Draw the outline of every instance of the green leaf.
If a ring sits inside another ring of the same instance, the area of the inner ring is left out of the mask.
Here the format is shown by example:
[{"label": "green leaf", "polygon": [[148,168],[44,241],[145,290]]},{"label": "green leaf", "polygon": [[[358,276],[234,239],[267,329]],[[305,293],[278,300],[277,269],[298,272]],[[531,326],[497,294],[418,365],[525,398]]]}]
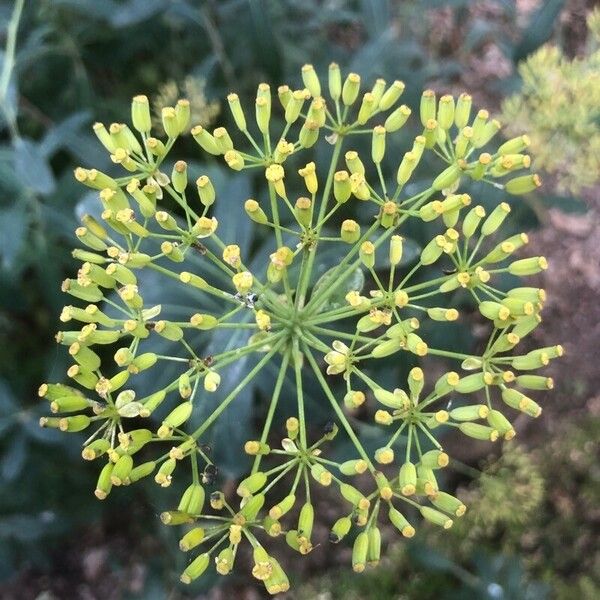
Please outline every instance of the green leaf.
[{"label": "green leaf", "polygon": [[30,139],[26,138],[18,138],[13,142],[14,156],[14,163],[15,173],[23,186],[29,188],[35,192],[44,195],[52,193],[55,188],[55,183],[54,176],[49,165],[41,145]]},{"label": "green leaf", "polygon": [[[365,281],[363,272],[360,268],[356,268],[340,287],[331,296],[321,310],[340,308],[346,304],[345,297],[348,292],[354,290],[361,291],[364,285]],[[318,280],[313,288],[312,297],[316,296],[329,287],[335,280],[338,275],[336,265],[324,273]]]},{"label": "green leaf", "polygon": [[25,237],[27,230],[27,215],[21,203],[17,203],[13,206],[8,208],[0,209],[0,265],[4,268],[8,269],[12,268],[17,257],[25,241]]},{"label": "green leaf", "polygon": [[519,42],[515,47],[513,53],[513,59],[515,63],[523,59],[533,52],[543,44],[550,39],[553,32],[555,23],[564,5],[564,0],[548,0],[541,4],[537,11],[533,14],[530,23],[523,33]]}]

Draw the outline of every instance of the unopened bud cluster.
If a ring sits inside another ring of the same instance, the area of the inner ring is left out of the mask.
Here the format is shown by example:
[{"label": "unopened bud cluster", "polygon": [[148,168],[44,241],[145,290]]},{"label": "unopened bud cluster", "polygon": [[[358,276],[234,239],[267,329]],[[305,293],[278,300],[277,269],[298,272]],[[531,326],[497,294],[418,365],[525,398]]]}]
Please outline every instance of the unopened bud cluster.
[{"label": "unopened bud cluster", "polygon": [[[258,86],[255,100],[248,104],[232,92],[227,99],[235,129],[190,127],[190,105],[185,99],[161,110],[165,137],[153,137],[150,107],[145,95],[133,98],[131,123],[95,124],[94,131],[115,165],[111,175],[94,169],[76,168],[75,179],[98,193],[98,216],[84,215],[77,230],[79,270],[63,283],[63,291],[74,299],[59,315],[65,327],[55,337],[70,353],[69,383],[44,383],[38,391],[51,412],[40,424],[69,432],[87,431],[82,458],[100,463],[95,495],[103,501],[114,489],[151,476],[159,487],[169,487],[175,477],[186,485],[178,504],[160,516],[165,525],[183,525],[180,547],[194,556],[180,577],[187,584],[212,567],[223,576],[232,571],[240,544],[248,544],[254,556],[253,574],[271,595],[288,589],[290,582],[279,561],[263,546],[265,537],[280,537],[300,555],[313,551],[315,512],[310,489],[325,487],[337,498],[337,519],[331,523],[331,543],[353,538],[352,567],[358,573],[380,561],[382,523],[389,522],[404,537],[414,536],[418,516],[446,530],[466,512],[464,503],[440,489],[440,472],[452,464],[439,433],[451,431],[478,441],[510,440],[517,434],[513,422],[520,412],[536,418],[543,408],[531,396],[552,388],[552,379],[536,372],[564,352],[559,345],[519,353],[516,346],[540,324],[545,290],[523,284],[508,290],[502,288],[502,275],[529,276],[548,268],[543,256],[523,257],[528,235],[496,236],[512,210],[507,201],[487,210],[461,188],[469,180],[489,182],[512,195],[530,193],[540,185],[539,176],[529,173],[528,138],[523,135],[495,145],[501,125],[484,110],[475,110],[468,95],[438,97],[429,89],[422,94],[419,113],[422,133],[409,141],[403,131],[412,110],[401,102],[404,83],[379,80],[366,90],[358,73],[343,74],[334,63],[323,81],[310,64],[302,68],[302,88]],[[205,444],[208,433],[245,387],[270,363],[275,375],[262,429],[239,450],[253,465],[230,497],[218,488],[222,480]],[[204,173],[194,181],[185,162],[169,159],[174,142],[188,130],[203,152],[237,171],[252,169],[262,174],[263,193],[237,206]],[[477,318],[491,331],[481,354],[460,353],[432,346],[425,331],[457,322],[468,328],[470,319]],[[256,256],[246,254],[234,239],[223,239],[212,208],[220,201],[231,219],[246,218],[272,237],[267,253]],[[383,385],[386,359],[415,366],[426,356],[452,360],[454,369],[432,379],[419,365],[410,369],[407,380]],[[332,421],[309,442],[305,392],[308,379],[322,391],[315,401],[330,405]],[[187,314],[145,301],[150,286],[162,285],[182,288],[194,301]],[[425,223],[434,234],[407,268],[404,233],[409,220]],[[293,380],[297,410],[287,417],[283,439],[272,426],[286,378]],[[441,165],[416,194],[405,192],[424,154],[435,152]],[[370,453],[359,440],[358,408],[382,433],[385,443]],[[382,172],[390,136],[404,136],[410,149],[396,160],[393,173]],[[354,453],[341,463],[326,457],[327,444],[337,436],[348,436]],[[320,254],[334,246],[340,251],[337,265],[316,282]],[[238,346],[207,349],[215,331],[229,329]],[[243,358],[246,366],[233,385],[221,386],[230,366]],[[215,410],[194,428],[189,423],[210,395]],[[319,142],[329,148],[329,165],[316,164],[310,149]],[[371,217],[362,225],[343,211],[361,203]],[[364,134],[371,137],[371,151],[360,156],[352,142]],[[153,384],[167,364],[173,376],[166,386]],[[368,283],[352,288],[358,271]],[[330,303],[334,295],[342,296],[342,304]],[[337,379],[346,392],[337,393]]]}]

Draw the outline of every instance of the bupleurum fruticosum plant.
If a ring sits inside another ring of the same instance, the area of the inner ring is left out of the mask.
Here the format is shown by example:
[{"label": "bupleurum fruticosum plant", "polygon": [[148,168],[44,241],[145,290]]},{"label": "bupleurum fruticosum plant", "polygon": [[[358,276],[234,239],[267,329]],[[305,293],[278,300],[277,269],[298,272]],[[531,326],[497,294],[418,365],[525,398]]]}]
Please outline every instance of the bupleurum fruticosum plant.
[{"label": "bupleurum fruticosum plant", "polygon": [[[251,271],[235,240],[222,240],[210,207],[222,201],[207,175],[188,185],[186,162],[164,165],[177,137],[188,128],[189,104],[185,99],[161,111],[167,139],[152,138],[150,109],[145,95],[132,100],[132,130],[126,124],[94,125],[96,135],[125,175],[115,178],[97,170],[77,168],[75,178],[100,194],[102,222],[87,214],[75,234],[84,247],[73,252],[83,263],[75,278],[64,281],[63,290],[87,306],[65,306],[60,319],[71,327],[56,336],[74,360],[67,373],[84,391],[59,383],[42,385],[39,392],[56,415],[42,419],[42,425],[70,432],[92,430],[83,447],[83,458],[102,463],[95,495],[104,500],[115,486],[128,485],[151,475],[160,486],[167,487],[174,476],[190,481],[177,506],[160,516],[165,524],[186,526],[180,549],[198,552],[180,577],[186,584],[198,578],[212,562],[221,575],[231,572],[240,543],[250,544],[254,559],[252,573],[272,594],[288,589],[288,579],[277,559],[262,546],[266,538],[281,536],[300,554],[310,553],[314,513],[310,489],[328,485],[339,498],[339,519],[331,524],[331,542],[353,535],[352,569],[359,572],[380,559],[380,521],[390,521],[406,538],[413,535],[416,514],[445,529],[466,511],[462,501],[439,489],[437,472],[450,462],[436,434],[449,427],[474,440],[509,440],[516,434],[510,419],[520,412],[537,418],[542,408],[522,391],[551,389],[552,379],[532,373],[563,353],[560,345],[521,353],[512,351],[540,322],[544,290],[521,286],[504,293],[493,285],[500,273],[526,277],[548,267],[543,256],[515,259],[514,253],[528,242],[522,233],[496,243],[491,240],[511,210],[504,201],[488,212],[460,189],[461,181],[483,180],[512,194],[529,193],[541,184],[537,175],[514,173],[530,166],[525,135],[484,152],[501,127],[484,109],[472,116],[470,95],[437,97],[430,89],[423,93],[419,111],[424,129],[387,178],[381,167],[388,136],[399,135],[411,112],[407,105],[396,107],[405,85],[378,80],[360,99],[360,77],[352,72],[344,79],[334,63],[328,74],[329,100],[312,66],[302,68],[303,89],[278,88],[275,100],[268,85],[259,85],[253,111],[244,110],[236,93],[227,97],[232,116],[241,134],[235,143],[225,127],[210,132],[197,125],[190,132],[205,153],[222,157],[232,170],[256,169],[264,173],[264,195],[228,209],[231,219],[247,218],[273,235],[270,259]],[[254,457],[251,471],[240,481],[235,499],[204,488],[217,482],[217,470],[202,440],[239,393],[271,362],[277,369],[261,436],[239,449]],[[466,293],[490,324],[490,337],[481,356],[431,348],[418,332],[424,320],[448,322],[460,317],[452,303],[458,292]],[[195,289],[198,309],[183,320],[169,319],[144,301],[142,270],[152,270],[164,277],[164,285]],[[455,360],[457,368],[426,384],[424,371],[416,367],[392,390],[377,383],[377,361],[387,356],[406,363],[428,354]],[[404,226],[409,219],[439,224],[438,234],[423,247],[415,266],[400,276]],[[318,440],[308,438],[304,392],[309,379],[323,390],[319,401],[329,403],[336,420]],[[252,366],[195,430],[186,425],[195,409],[216,393],[229,365],[250,355]],[[204,356],[189,343],[190,335],[226,328],[249,332],[242,345]],[[351,412],[367,401],[375,423],[387,433],[387,443],[370,455],[359,439]],[[297,412],[287,417],[285,438],[270,430],[287,373],[295,379]],[[441,165],[430,186],[409,197],[406,186],[425,151],[439,155]],[[151,382],[168,360],[180,368],[170,384],[142,398],[135,391],[139,381]],[[344,248],[343,259],[315,286],[315,264],[328,244]],[[327,442],[337,434],[349,436],[356,456],[342,463],[326,458]],[[347,218],[333,233],[328,226],[351,203],[363,203],[372,214],[365,226]],[[330,150],[325,178],[306,154],[318,141]],[[214,265],[223,276],[209,281],[194,271],[198,258]],[[360,157],[351,144],[360,135],[372,137],[371,155]],[[359,269],[370,278],[366,290],[346,288]],[[307,192],[292,199],[285,189],[294,178]],[[345,382],[345,396],[335,395],[327,375]],[[283,130],[275,132],[270,111],[282,110]],[[346,304],[332,308],[329,299],[343,288]],[[158,338],[169,341],[169,354],[152,352]],[[288,167],[285,159],[305,153],[299,169]],[[439,266],[433,277],[414,279],[436,262]],[[176,216],[164,209],[167,198],[180,206]],[[200,310],[210,299],[214,314]]]}]

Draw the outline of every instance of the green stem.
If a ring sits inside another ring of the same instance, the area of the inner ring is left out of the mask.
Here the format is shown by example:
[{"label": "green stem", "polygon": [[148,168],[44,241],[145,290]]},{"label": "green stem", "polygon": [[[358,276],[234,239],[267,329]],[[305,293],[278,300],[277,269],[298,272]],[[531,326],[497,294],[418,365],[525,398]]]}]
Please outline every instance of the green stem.
[{"label": "green stem", "polygon": [[[276,381],[268,411],[263,428],[262,434],[260,440],[261,443],[266,443],[271,427],[273,419],[277,406],[290,358],[290,354],[289,351],[284,354]],[[259,468],[262,458],[260,454],[256,456],[251,472],[251,474],[257,472]]]},{"label": "green stem", "polygon": [[265,355],[230,393],[204,422],[204,423],[193,432],[190,437],[197,439],[203,434],[222,413],[236,397],[247,384],[255,377],[270,360],[283,344],[283,340],[281,340]]},{"label": "green stem", "polygon": [[368,465],[370,472],[375,473],[375,468],[371,460],[367,454],[343,412],[337,402],[330,388],[324,378],[312,353],[309,348],[305,345],[305,354],[322,388],[338,418],[355,447],[358,452]]},{"label": "green stem", "polygon": [[[337,140],[333,151],[330,165],[326,181],[321,199],[317,221],[320,225],[317,228],[317,237],[319,236],[322,226],[322,222],[330,195],[332,187],[334,174],[341,151],[343,143],[343,137],[339,136]],[[299,278],[298,293],[299,298],[297,304],[297,308],[303,308],[316,254],[317,241],[313,247],[305,247],[304,251],[308,254],[308,260],[302,263],[303,268]]]}]

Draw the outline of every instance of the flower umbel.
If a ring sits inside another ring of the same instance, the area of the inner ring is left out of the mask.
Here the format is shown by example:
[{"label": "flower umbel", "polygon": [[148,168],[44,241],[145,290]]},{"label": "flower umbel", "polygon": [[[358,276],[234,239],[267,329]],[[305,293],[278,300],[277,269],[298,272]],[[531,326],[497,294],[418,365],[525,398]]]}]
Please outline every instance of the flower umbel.
[{"label": "flower umbel", "polygon": [[[220,127],[211,132],[198,125],[190,133],[205,153],[222,158],[233,171],[256,169],[264,174],[264,195],[229,208],[233,218],[247,218],[272,235],[272,246],[262,265],[242,252],[235,239],[222,239],[212,206],[225,201],[207,174],[189,182],[187,163],[178,160],[169,170],[166,160],[177,138],[189,129],[190,111],[186,100],[161,109],[165,139],[152,138],[150,108],[146,97],[137,95],[132,104],[132,130],[126,124],[94,125],[94,132],[123,173],[115,177],[93,169],[76,169],[77,180],[98,192],[102,218],[85,215],[76,234],[82,246],[73,255],[83,262],[75,277],[64,282],[63,290],[85,305],[64,307],[60,320],[72,327],[56,335],[74,360],[66,375],[78,385],[42,384],[39,392],[55,415],[43,418],[41,425],[71,432],[93,430],[83,447],[83,459],[103,462],[94,494],[102,501],[115,488],[152,475],[159,486],[168,487],[176,476],[189,483],[176,507],[160,515],[164,524],[186,526],[180,545],[183,551],[201,550],[180,577],[185,584],[199,578],[213,561],[219,575],[231,572],[241,542],[249,543],[255,560],[252,573],[272,594],[287,590],[290,582],[278,561],[268,553],[260,539],[281,536],[301,555],[313,550],[311,488],[330,487],[339,498],[339,518],[330,526],[332,544],[356,530],[351,566],[357,573],[378,562],[381,550],[380,519],[389,520],[403,536],[412,537],[417,514],[446,530],[467,510],[462,501],[439,489],[438,475],[451,462],[438,433],[453,429],[467,437],[491,442],[516,436],[510,419],[520,412],[536,418],[542,409],[527,391],[552,389],[552,379],[532,373],[563,353],[561,345],[519,353],[514,349],[540,322],[545,292],[532,286],[500,290],[500,275],[529,276],[548,267],[544,257],[517,258],[515,254],[529,241],[524,233],[492,242],[511,210],[505,201],[488,212],[460,188],[466,180],[482,180],[513,194],[526,194],[541,185],[538,175],[528,173],[527,136],[520,136],[493,148],[500,125],[483,110],[473,114],[469,95],[437,97],[432,90],[424,91],[419,109],[423,133],[411,140],[392,177],[381,168],[391,136],[401,136],[411,111],[399,102],[405,85],[379,80],[361,97],[361,78],[352,72],[344,80],[338,66],[331,64],[326,84],[309,64],[302,68],[303,89],[280,86],[275,97],[267,84],[259,84],[253,111],[244,108],[236,93],[227,98],[239,136]],[[254,462],[233,498],[217,490],[218,470],[204,444],[207,434],[239,394],[271,362],[277,367],[261,435],[240,447]],[[482,354],[457,353],[429,344],[426,325],[467,319],[457,308],[470,298],[491,331]],[[182,286],[194,299],[194,310],[185,315],[163,314],[163,306],[146,303],[148,271],[170,286]],[[411,366],[427,355],[454,360],[455,368],[432,381],[418,365],[388,390],[379,367],[386,356]],[[305,413],[305,383],[315,381],[334,418],[317,439],[310,440]],[[409,270],[404,269],[404,232],[409,219],[432,223],[436,232]],[[278,440],[272,426],[287,374],[295,381],[297,411],[286,420],[285,438]],[[355,410],[361,406],[384,433],[386,442],[371,454],[360,441]],[[422,190],[407,185],[425,153],[435,153],[443,164]],[[207,352],[201,340],[220,330],[248,333],[241,344]],[[326,457],[327,443],[338,435],[348,436],[356,455],[340,463]],[[228,366],[246,356],[251,365],[227,395],[219,390]],[[315,282],[318,254],[332,245],[343,252],[332,269]],[[331,149],[325,177],[309,149],[320,142]],[[215,409],[193,429],[190,421],[209,396],[218,398]],[[360,203],[372,217],[362,226],[348,215],[349,206]],[[371,136],[371,152],[362,157],[352,146],[358,136]],[[168,385],[155,390],[154,375],[167,366],[174,375]],[[340,398],[336,378],[346,389]],[[432,278],[431,264],[441,268]],[[296,199],[289,191],[303,189]]]}]

